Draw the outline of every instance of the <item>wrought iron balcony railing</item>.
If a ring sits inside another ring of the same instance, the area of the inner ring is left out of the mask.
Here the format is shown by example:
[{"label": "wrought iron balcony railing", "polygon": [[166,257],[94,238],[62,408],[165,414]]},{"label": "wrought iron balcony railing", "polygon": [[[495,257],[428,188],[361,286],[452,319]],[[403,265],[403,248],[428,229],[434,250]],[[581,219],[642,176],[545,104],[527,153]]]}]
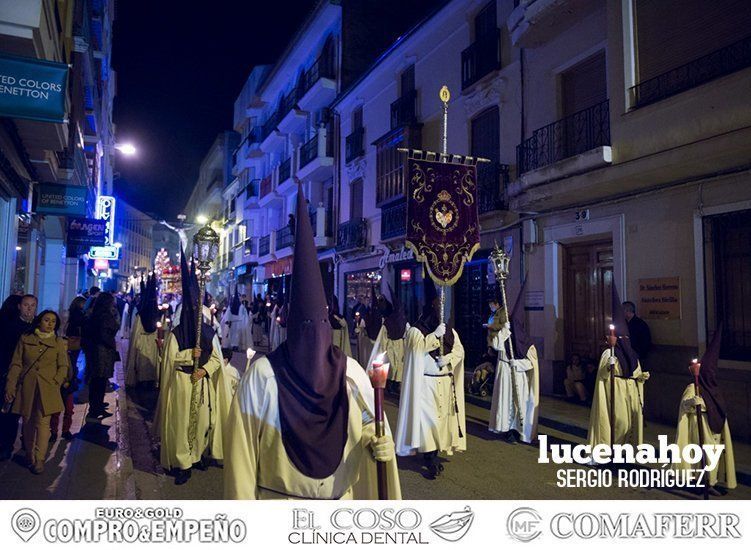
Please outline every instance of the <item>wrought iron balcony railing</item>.
[{"label": "wrought iron balcony railing", "polygon": [[610,131],[609,104],[607,100],[571,115],[534,131],[532,136],[517,146],[517,159],[520,174],[544,167],[569,157],[586,152],[600,146],[610,145]]},{"label": "wrought iron balcony railing", "polygon": [[357,158],[364,155],[364,127],[360,127],[355,129],[346,137],[345,144],[345,161],[348,163]]},{"label": "wrought iron balcony railing", "polygon": [[245,189],[246,199],[257,198],[260,196],[260,185],[261,179],[252,179],[248,184]]},{"label": "wrought iron balcony railing", "polygon": [[250,237],[252,238],[246,238],[243,244],[244,246],[244,256],[249,256],[256,255],[258,248],[258,239]]},{"label": "wrought iron balcony railing", "polygon": [[641,107],[680,93],[715,79],[751,66],[751,35],[730,45],[638,84],[630,89],[631,103],[632,107]]},{"label": "wrought iron balcony railing", "polygon": [[302,145],[300,152],[299,163],[301,168],[308,164],[318,156],[318,140],[319,136],[316,133],[309,141]]},{"label": "wrought iron balcony railing", "polygon": [[416,90],[410,90],[402,95],[400,98],[391,103],[390,114],[391,112],[391,130],[416,122],[416,112],[417,94]]},{"label": "wrought iron balcony railing", "polygon": [[364,248],[367,244],[367,221],[363,218],[358,218],[340,224],[338,228],[337,235],[336,250],[341,252],[355,250]]},{"label": "wrought iron balcony railing", "polygon": [[488,74],[501,68],[501,62],[500,29],[496,28],[490,32],[480,37],[461,53],[462,89],[467,88]]},{"label": "wrought iron balcony railing", "polygon": [[269,194],[272,190],[272,178],[270,174],[260,181],[260,198],[264,197]]},{"label": "wrought iron balcony railing", "polygon": [[293,246],[295,240],[294,235],[293,229],[288,225],[276,230],[276,250],[280,250],[289,247]]},{"label": "wrought iron balcony railing", "polygon": [[309,91],[315,83],[322,78],[335,79],[335,63],[333,58],[329,56],[320,56],[304,74],[302,81],[302,86],[300,90],[300,97]]},{"label": "wrought iron balcony railing", "polygon": [[258,248],[258,255],[262,257],[270,254],[270,247],[271,235],[266,235],[259,237]]},{"label": "wrought iron balcony railing", "polygon": [[388,240],[406,235],[407,211],[407,200],[401,200],[382,207],[381,226],[381,240]]},{"label": "wrought iron balcony railing", "polygon": [[506,206],[506,192],[509,181],[509,167],[507,164],[495,163],[481,163],[477,165],[478,185],[478,207],[480,214],[496,210],[503,210]]}]

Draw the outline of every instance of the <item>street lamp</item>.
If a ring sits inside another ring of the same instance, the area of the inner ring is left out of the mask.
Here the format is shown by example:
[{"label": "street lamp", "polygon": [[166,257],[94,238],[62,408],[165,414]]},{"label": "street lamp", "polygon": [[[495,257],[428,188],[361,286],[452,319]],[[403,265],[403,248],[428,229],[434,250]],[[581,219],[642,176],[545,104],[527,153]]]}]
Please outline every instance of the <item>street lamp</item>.
[{"label": "street lamp", "polygon": [[136,147],[131,143],[122,143],[116,144],[113,147],[122,153],[127,156],[134,156],[137,152]]},{"label": "street lamp", "polygon": [[[193,238],[193,255],[198,273],[199,292],[197,310],[196,339],[196,348],[200,347],[202,323],[202,310],[205,292],[206,277],[218,253],[220,240],[219,235],[211,228],[206,218],[205,226],[201,228]],[[192,387],[188,438],[191,454],[196,440],[198,407],[197,390],[198,382],[193,380]],[[200,357],[194,357],[194,373],[200,366]]]}]

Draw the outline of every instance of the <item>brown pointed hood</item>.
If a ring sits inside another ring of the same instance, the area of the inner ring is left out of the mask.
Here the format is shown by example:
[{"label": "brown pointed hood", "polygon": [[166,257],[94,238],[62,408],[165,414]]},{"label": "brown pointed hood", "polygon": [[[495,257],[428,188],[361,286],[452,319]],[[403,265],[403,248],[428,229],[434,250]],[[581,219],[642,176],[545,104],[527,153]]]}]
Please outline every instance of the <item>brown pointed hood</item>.
[{"label": "brown pointed hood", "polygon": [[382,324],[382,317],[380,309],[379,310],[375,285],[371,283],[371,292],[370,305],[365,314],[365,328],[367,336],[371,340],[377,340]]},{"label": "brown pointed hood", "polygon": [[710,427],[714,433],[720,433],[724,426],[726,419],[726,408],[723,396],[717,383],[716,376],[721,347],[722,327],[722,323],[716,330],[710,343],[700,361],[701,365],[699,372],[699,382],[701,389],[701,394],[704,400],[706,406],[708,419]]},{"label": "brown pointed hood", "polygon": [[300,472],[309,477],[320,479],[330,476],[339,467],[347,437],[349,404],[346,386],[346,356],[332,344],[332,329],[329,323],[326,299],[311,227],[302,187],[298,184],[295,242],[287,328],[287,340],[268,356],[277,381],[279,410],[283,443],[290,460]]},{"label": "brown pointed hood", "polygon": [[390,285],[388,285],[391,298],[392,311],[384,320],[384,325],[386,328],[389,340],[397,340],[403,338],[406,328],[407,321],[405,312],[399,296],[394,291]]}]

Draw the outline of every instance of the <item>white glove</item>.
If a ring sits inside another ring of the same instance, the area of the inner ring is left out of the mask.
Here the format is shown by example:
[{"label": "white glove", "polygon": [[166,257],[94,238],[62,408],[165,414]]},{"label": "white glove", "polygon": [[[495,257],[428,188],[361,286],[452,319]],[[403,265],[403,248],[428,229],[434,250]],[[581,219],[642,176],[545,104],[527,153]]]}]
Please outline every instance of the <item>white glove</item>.
[{"label": "white glove", "polygon": [[449,362],[445,356],[439,356],[436,360],[437,366],[438,364],[439,369],[450,366]]},{"label": "white glove", "polygon": [[390,462],[394,457],[395,449],[393,440],[391,435],[385,435],[380,438],[374,435],[370,440],[370,444],[373,457],[376,461],[383,462]]},{"label": "white glove", "polygon": [[440,323],[436,329],[432,333],[436,338],[440,338],[444,336],[446,332],[446,327],[445,323]]},{"label": "white glove", "polygon": [[700,406],[700,407],[704,408],[705,406],[704,400],[701,396],[697,396],[695,395],[694,397],[690,399],[690,400],[692,407]]},{"label": "white glove", "polygon": [[510,331],[511,327],[511,324],[509,322],[505,322],[503,325],[503,329]]},{"label": "white glove", "polygon": [[638,377],[637,379],[642,382],[647,381],[650,377],[650,373],[648,372],[642,372]]}]

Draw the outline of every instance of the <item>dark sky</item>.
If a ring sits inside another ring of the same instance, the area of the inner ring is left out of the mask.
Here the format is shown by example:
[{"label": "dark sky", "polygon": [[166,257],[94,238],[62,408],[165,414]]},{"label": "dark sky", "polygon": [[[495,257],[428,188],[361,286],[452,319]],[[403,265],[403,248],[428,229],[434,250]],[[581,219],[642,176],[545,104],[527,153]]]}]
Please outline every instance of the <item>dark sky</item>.
[{"label": "dark sky", "polygon": [[218,133],[232,127],[233,105],[253,65],[274,62],[312,8],[314,0],[210,0],[204,4],[170,0],[126,0],[117,2],[113,44],[113,66],[117,73],[117,94],[113,111],[118,142],[132,142],[138,149],[137,157],[124,157],[118,153],[115,169],[122,177],[115,182],[116,194],[139,209],[172,220],[185,205],[195,183],[201,161]]}]

